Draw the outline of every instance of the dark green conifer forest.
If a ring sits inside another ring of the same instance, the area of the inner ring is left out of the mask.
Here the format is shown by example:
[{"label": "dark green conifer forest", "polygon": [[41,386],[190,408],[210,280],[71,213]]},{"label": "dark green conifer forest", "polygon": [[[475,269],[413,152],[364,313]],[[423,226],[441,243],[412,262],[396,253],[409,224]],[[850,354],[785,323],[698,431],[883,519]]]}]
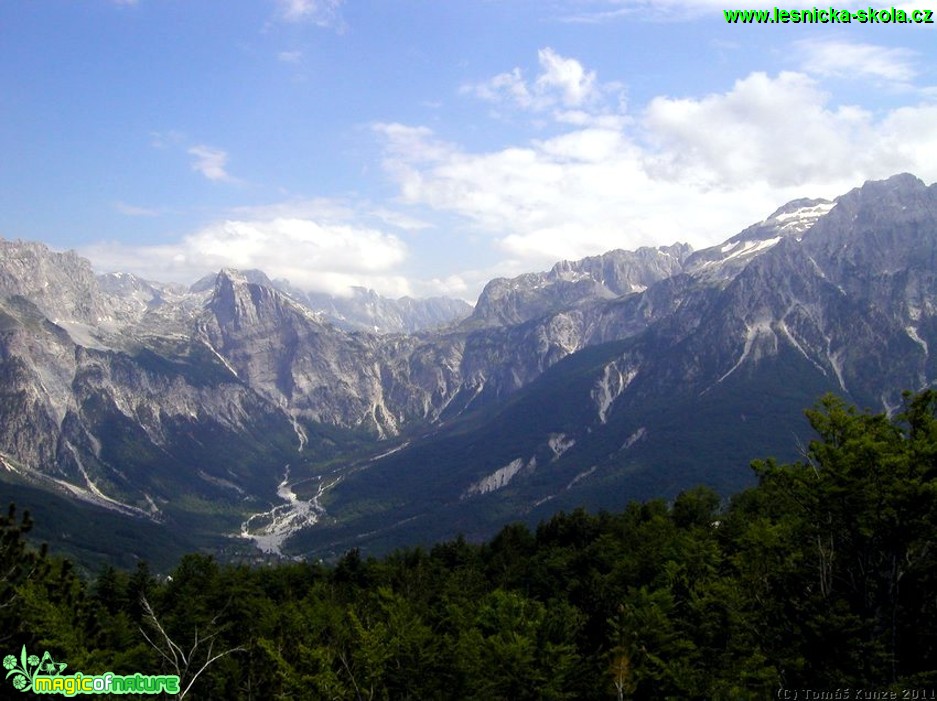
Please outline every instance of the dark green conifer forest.
[{"label": "dark green conifer forest", "polygon": [[[906,396],[903,412],[892,417],[862,412],[829,395],[807,414],[817,435],[795,464],[755,461],[758,484],[726,501],[704,486],[684,492],[673,502],[630,503],[622,513],[561,513],[534,529],[512,524],[482,545],[458,539],[373,559],[351,551],[334,564],[292,563],[256,568],[220,563],[203,554],[186,555],[167,576],[155,577],[143,563],[134,572],[107,568],[90,578],[79,576],[73,563],[26,545],[31,520],[14,509],[0,523],[0,653],[44,652],[86,674],[179,674],[186,699],[749,699],[786,698],[780,691],[806,689],[853,698],[937,698],[937,390]],[[1,680],[3,699],[19,695],[8,681]]]}]

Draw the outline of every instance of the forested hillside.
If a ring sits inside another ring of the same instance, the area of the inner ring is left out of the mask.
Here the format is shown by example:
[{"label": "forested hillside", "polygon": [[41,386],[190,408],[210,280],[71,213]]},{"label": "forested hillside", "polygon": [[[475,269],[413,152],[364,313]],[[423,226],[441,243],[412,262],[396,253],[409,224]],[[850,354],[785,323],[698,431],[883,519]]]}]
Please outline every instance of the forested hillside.
[{"label": "forested hillside", "polygon": [[299,563],[260,568],[220,564],[200,553],[185,557],[168,576],[154,575],[143,562],[132,572],[107,569],[90,578],[80,577],[69,562],[25,546],[30,520],[13,512],[0,523],[0,653],[44,652],[85,673],[180,674],[187,699],[683,699],[774,698],[780,688],[867,691],[937,689],[937,390],[906,396],[903,409],[894,416],[863,413],[827,396],[808,415],[817,436],[796,464],[755,461],[758,485],[725,502],[705,487],[687,491],[672,502],[631,503],[623,512],[558,514],[532,531],[521,525],[505,527],[492,541],[478,545],[458,538],[426,549],[403,550],[381,559],[364,559],[354,550],[333,564]]}]

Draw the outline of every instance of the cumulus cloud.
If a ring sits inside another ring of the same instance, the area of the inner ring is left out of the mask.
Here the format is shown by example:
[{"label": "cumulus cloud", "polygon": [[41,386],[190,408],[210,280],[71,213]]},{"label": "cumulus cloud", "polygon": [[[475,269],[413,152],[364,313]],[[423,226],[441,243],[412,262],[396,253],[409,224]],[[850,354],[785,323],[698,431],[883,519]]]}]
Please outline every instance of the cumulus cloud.
[{"label": "cumulus cloud", "polygon": [[[501,272],[530,270],[563,259],[573,259],[618,247],[627,248],[688,239],[700,244],[700,237],[722,235],[741,213],[747,220],[758,219],[777,205],[776,196],[767,185],[748,188],[744,200],[736,201],[740,193],[707,193],[689,191],[684,185],[655,177],[646,168],[646,154],[622,132],[609,129],[586,128],[519,147],[484,153],[469,153],[451,144],[441,146],[432,134],[420,129],[407,130],[397,125],[376,127],[389,144],[387,169],[400,184],[401,196],[408,203],[457,214],[471,223],[475,231],[490,236],[507,260],[502,261]],[[413,139],[427,139],[427,145],[413,147]],[[707,216],[700,217],[700,210],[711,208]],[[403,150],[396,138],[410,146]],[[410,161],[407,154],[416,154],[417,158]]]},{"label": "cumulus cloud", "polygon": [[[492,151],[474,152],[440,138],[428,127],[378,123],[374,128],[385,144],[384,166],[406,203],[460,216],[476,235],[487,236],[512,264],[527,269],[620,247],[687,241],[696,246],[716,244],[796,196],[835,196],[867,180],[909,170],[930,181],[937,179],[937,106],[922,104],[880,113],[837,102],[813,77],[794,71],[773,76],[754,72],[722,92],[688,98],[661,96],[651,100],[629,120],[615,114],[601,122],[592,119],[598,108],[583,107],[584,118],[567,120],[558,135]],[[556,68],[549,84],[583,87],[569,93],[568,101],[583,100],[594,80],[588,71]],[[538,93],[535,80],[520,91],[513,72],[501,97]],[[479,98],[488,99],[483,91],[472,90]]]},{"label": "cumulus cloud", "polygon": [[191,165],[192,169],[211,181],[233,182],[236,180],[225,170],[229,155],[223,150],[203,145],[191,146],[187,151],[194,159]]},{"label": "cumulus cloud", "polygon": [[692,177],[715,186],[730,186],[756,179],[781,187],[838,177],[853,179],[870,170],[876,156],[859,144],[869,144],[873,116],[867,111],[851,106],[833,107],[829,105],[830,97],[809,77],[801,73],[785,72],[774,78],[762,73],[754,73],[736,82],[730,91],[697,99],[658,97],[651,101],[646,110],[644,122],[649,138],[658,148],[649,160],[655,171],[663,177],[680,178]]},{"label": "cumulus cloud", "polygon": [[536,83],[538,92],[546,94],[554,90],[558,91],[563,104],[569,107],[578,107],[589,102],[597,97],[598,90],[595,72],[587,72],[578,60],[562,57],[550,48],[544,48],[537,53],[542,72],[538,77]]},{"label": "cumulus cloud", "polygon": [[358,228],[346,225],[324,224],[306,219],[279,218],[267,221],[246,221],[228,220],[211,225],[186,239],[186,253],[198,259],[238,267],[259,267],[266,270],[291,270],[290,279],[296,276],[307,277],[314,271],[328,271],[340,273],[372,273],[384,271],[401,262],[405,255],[405,249],[398,239],[375,230]]},{"label": "cumulus cloud", "polygon": [[148,246],[130,246],[114,243],[98,243],[81,250],[101,270],[116,270],[136,273],[152,279],[190,283],[204,275],[222,268],[261,269],[273,278],[285,278],[302,289],[344,294],[354,285],[365,285],[388,295],[398,296],[412,293],[410,285],[398,269],[407,257],[407,247],[396,235],[361,223],[337,220],[334,215],[344,213],[342,206],[331,208],[321,201],[241,211],[242,215],[259,215],[226,218],[212,223],[174,243]]},{"label": "cumulus cloud", "polygon": [[538,51],[538,60],[540,71],[533,81],[527,81],[520,66],[482,82],[463,85],[460,89],[461,93],[471,95],[486,101],[538,112],[549,110],[573,110],[588,106],[595,106],[620,87],[616,84],[603,85],[599,83],[595,72],[586,70],[578,60],[561,56],[551,48],[547,47]]},{"label": "cumulus cloud", "polygon": [[201,143],[195,143],[183,132],[176,130],[169,130],[161,132],[154,131],[150,133],[150,143],[153,148],[160,150],[183,151],[192,157],[190,164],[192,170],[200,174],[210,181],[219,182],[238,183],[242,182],[228,172],[227,167],[229,156],[225,150]]},{"label": "cumulus cloud", "polygon": [[525,109],[535,107],[535,98],[530,91],[519,67],[515,67],[511,71],[499,74],[482,83],[464,85],[459,91],[465,94],[472,94],[481,99],[493,102],[509,101]]},{"label": "cumulus cloud", "polygon": [[661,176],[702,182],[714,187],[733,187],[756,180],[778,188],[843,186],[847,183],[858,184],[866,179],[886,177],[900,171],[910,171],[930,180],[936,178],[937,137],[933,121],[937,107],[925,103],[878,114],[854,105],[837,105],[814,79],[801,73],[782,73],[776,77],[756,72],[736,82],[730,91],[697,99],[655,98],[646,109],[644,125],[657,150],[648,156],[653,170]]}]

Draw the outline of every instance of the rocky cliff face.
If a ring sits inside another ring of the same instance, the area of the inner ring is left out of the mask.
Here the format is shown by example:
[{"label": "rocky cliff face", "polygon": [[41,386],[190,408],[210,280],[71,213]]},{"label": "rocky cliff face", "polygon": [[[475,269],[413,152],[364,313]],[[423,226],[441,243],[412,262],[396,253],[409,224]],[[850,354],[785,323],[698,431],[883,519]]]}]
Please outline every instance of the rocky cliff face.
[{"label": "rocky cliff face", "polygon": [[[933,313],[937,292],[935,285],[937,242],[937,187],[928,187],[912,176],[897,176],[887,181],[867,184],[829,203],[806,202],[807,211],[824,213],[792,235],[756,239],[775,242],[745,264],[703,314],[695,331],[701,367],[713,367],[721,380],[750,362],[777,353],[780,346],[791,348],[830,378],[841,391],[848,392],[870,406],[897,406],[900,389],[918,389],[935,380],[929,350],[934,340]],[[706,268],[694,267],[690,260],[691,273],[706,279]]]},{"label": "rocky cliff face", "polygon": [[0,267],[0,295],[4,298],[21,297],[30,301],[38,310],[51,319],[95,324],[112,319],[113,306],[101,290],[89,263],[73,252],[57,253],[38,243],[0,240],[0,257],[4,263]]},{"label": "rocky cliff face", "polygon": [[[619,509],[629,498],[674,497],[681,490],[703,482],[729,493],[750,481],[749,461],[758,455],[797,459],[797,446],[811,439],[801,412],[827,390],[874,411],[899,409],[903,389],[917,389],[937,383],[937,367],[932,356],[937,330],[937,189],[906,175],[868,184],[833,201],[796,201],[721,245],[688,256],[680,272],[638,293],[573,305],[514,326],[494,328],[470,341],[501,339],[495,346],[515,349],[501,366],[487,365],[487,383],[511,389],[511,401],[495,403],[489,419],[447,431],[382,458],[334,488],[333,523],[297,536],[298,549],[326,552],[366,542],[374,547],[459,533],[485,537],[505,522],[505,514],[534,520],[581,505]],[[360,514],[360,505],[382,499],[394,505],[380,516]],[[399,498],[417,483],[432,491],[431,498]]]},{"label": "rocky cliff face", "polygon": [[686,243],[656,248],[641,248],[634,252],[619,250],[573,262],[565,261],[556,264],[549,272],[528,274],[512,279],[499,278],[489,282],[480,296],[469,322],[473,326],[515,325],[562,309],[642,292],[652,285],[682,272],[683,264],[692,250]]},{"label": "rocky cliff face", "polygon": [[[602,465],[622,465],[627,456],[651,450],[663,434],[654,406],[682,406],[690,414],[712,398],[732,404],[746,387],[783,391],[784,381],[767,378],[769,370],[805,392],[828,386],[869,407],[896,408],[903,389],[917,389],[937,381],[937,231],[937,189],[907,175],[865,185],[834,200],[796,200],[716,247],[694,252],[682,245],[608,254],[555,265],[552,270],[489,283],[469,318],[438,331],[414,334],[361,332],[339,327],[305,297],[258,272],[226,270],[187,289],[120,275],[94,276],[89,264],[72,253],[54,253],[40,244],[0,241],[0,458],[10,478],[32,481],[126,512],[161,519],[184,492],[207,503],[224,502],[234,521],[275,492],[284,465],[302,452],[304,464],[329,464],[330,486],[342,481],[341,498],[354,502],[355,460],[343,458],[352,447],[359,458],[367,444],[403,434],[413,443],[382,464],[399,466],[383,484],[389,495],[402,472],[431,460],[415,453],[424,437],[478,423],[460,423],[460,418],[508,411],[540,387],[583,387],[564,399],[566,415],[531,431],[528,447],[495,455],[487,437],[460,449],[469,461],[446,474],[458,510],[511,491],[531,503],[557,498],[555,480],[566,479],[569,494],[585,494],[603,479]],[[373,318],[388,319],[387,304],[365,293],[374,312]],[[458,316],[454,307],[435,316],[422,307],[425,319]],[[385,327],[413,327],[402,315]],[[524,485],[540,484],[545,491],[526,492]],[[309,513],[326,513],[319,502]]]},{"label": "rocky cliff face", "polygon": [[[361,331],[374,334],[413,333],[438,329],[457,323],[469,316],[473,308],[463,300],[444,297],[418,299],[403,297],[395,300],[383,297],[372,290],[360,287],[351,288],[348,295],[340,296],[302,290],[294,286],[288,280],[271,280],[260,270],[237,271],[246,281],[278,290],[303,306],[321,315],[326,322],[346,331]],[[208,276],[193,284],[189,291],[197,294],[209,291],[214,287],[215,276]]]},{"label": "rocky cliff face", "polygon": [[346,297],[308,292],[290,292],[298,299],[311,309],[321,312],[335,325],[346,330],[380,334],[399,333],[414,333],[435,330],[460,322],[471,314],[473,308],[463,300],[441,297],[419,299],[408,297],[389,299],[381,296],[372,290],[354,286]]}]

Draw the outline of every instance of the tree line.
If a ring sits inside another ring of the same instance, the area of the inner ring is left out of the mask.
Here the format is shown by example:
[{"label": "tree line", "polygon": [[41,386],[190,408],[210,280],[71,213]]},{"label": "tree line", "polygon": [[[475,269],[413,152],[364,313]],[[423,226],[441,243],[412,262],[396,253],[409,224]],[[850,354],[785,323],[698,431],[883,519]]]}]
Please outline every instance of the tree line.
[{"label": "tree line", "polygon": [[179,674],[182,697],[202,699],[775,699],[779,689],[868,690],[889,693],[912,689],[937,695],[937,390],[906,395],[903,410],[892,417],[860,411],[829,395],[806,413],[817,435],[797,463],[754,462],[759,484],[725,501],[707,487],[690,489],[671,502],[630,503],[621,513],[563,512],[531,529],[519,523],[505,527],[491,541],[478,544],[459,539],[370,559],[353,550],[332,565],[306,562],[255,568],[219,562],[206,554],[189,554],[165,577],[156,577],[143,562],[133,572],[107,568],[93,577],[80,576],[71,562],[25,544],[32,521],[12,508],[0,522],[0,654],[45,651],[85,674]]}]

